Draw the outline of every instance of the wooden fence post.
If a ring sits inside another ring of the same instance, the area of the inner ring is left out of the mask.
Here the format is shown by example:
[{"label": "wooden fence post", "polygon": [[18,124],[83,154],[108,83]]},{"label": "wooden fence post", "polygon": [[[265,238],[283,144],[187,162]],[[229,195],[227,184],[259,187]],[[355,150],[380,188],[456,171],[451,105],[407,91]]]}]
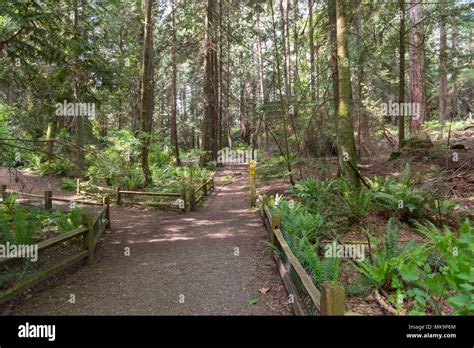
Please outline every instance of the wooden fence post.
[{"label": "wooden fence post", "polygon": [[254,179],[251,179],[251,188],[250,186],[251,192],[251,207],[255,207],[256,205],[256,188]]},{"label": "wooden fence post", "polygon": [[260,210],[260,214],[265,225],[265,208],[268,204],[268,197],[265,195],[261,195],[262,199]]},{"label": "wooden fence post", "polygon": [[203,180],[203,195],[206,196],[207,196],[207,180],[205,177]]},{"label": "wooden fence post", "polygon": [[84,247],[87,251],[88,249],[87,265],[91,265],[93,263],[94,257],[94,251],[95,245],[94,247],[93,225],[93,218],[92,214],[88,213],[84,213],[83,218],[84,225],[88,228],[88,232],[84,235]]},{"label": "wooden fence post", "polygon": [[346,298],[344,289],[342,285],[338,282],[329,282],[327,281],[323,283],[321,291],[320,315],[344,315],[345,311]]},{"label": "wooden fence post", "polygon": [[52,191],[45,191],[44,193],[45,205],[45,209],[48,210],[52,210]]},{"label": "wooden fence post", "polygon": [[189,190],[189,195],[190,207],[190,211],[195,211],[196,209],[196,200],[195,189],[192,185]]},{"label": "wooden fence post", "polygon": [[183,200],[184,204],[183,203],[183,208],[181,208],[182,213],[183,212],[186,212],[187,206],[187,198],[186,200],[187,193],[186,188],[183,188],[181,192],[181,200]]},{"label": "wooden fence post", "polygon": [[279,229],[280,227],[280,225],[281,219],[279,215],[272,215],[271,224],[272,228],[275,229]]},{"label": "wooden fence post", "polygon": [[105,227],[107,230],[111,228],[110,213],[110,200],[108,196],[104,196],[106,197],[103,197],[103,205],[107,206],[106,207],[105,216],[107,220],[107,223]]},{"label": "wooden fence post", "polygon": [[5,201],[7,196],[7,185],[3,185],[2,184],[1,189],[2,200]]},{"label": "wooden fence post", "polygon": [[79,197],[80,193],[80,179],[77,179],[76,182],[76,193]]},{"label": "wooden fence post", "polygon": [[121,203],[121,199],[120,188],[118,187],[116,187],[116,197],[117,205],[120,205]]},{"label": "wooden fence post", "polygon": [[271,217],[271,221],[268,222],[271,224],[270,229],[270,242],[273,246],[275,243],[276,238],[275,234],[275,231],[273,230],[280,229],[280,222],[281,220],[279,215],[272,215]]}]

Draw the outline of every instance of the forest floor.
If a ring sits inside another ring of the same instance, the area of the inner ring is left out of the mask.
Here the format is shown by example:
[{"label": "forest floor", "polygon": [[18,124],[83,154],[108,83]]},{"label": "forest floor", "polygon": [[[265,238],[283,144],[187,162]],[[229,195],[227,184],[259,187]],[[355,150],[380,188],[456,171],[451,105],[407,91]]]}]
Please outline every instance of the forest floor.
[{"label": "forest floor", "polygon": [[[10,303],[5,312],[15,315],[286,315],[292,315],[287,294],[273,260],[265,229],[256,213],[249,208],[249,192],[244,188],[247,181],[245,167],[219,168],[216,173],[216,190],[210,193],[205,204],[196,211],[183,213],[158,211],[151,208],[111,207],[112,229],[105,232],[98,245],[94,263],[90,266],[85,266],[72,273],[65,273],[45,286],[28,291]],[[24,171],[17,182],[7,169],[0,167],[0,181],[15,190],[23,188],[25,192],[41,193],[45,190],[53,190],[53,196],[71,196],[71,193],[58,189],[59,180],[54,178],[39,178]]]}]

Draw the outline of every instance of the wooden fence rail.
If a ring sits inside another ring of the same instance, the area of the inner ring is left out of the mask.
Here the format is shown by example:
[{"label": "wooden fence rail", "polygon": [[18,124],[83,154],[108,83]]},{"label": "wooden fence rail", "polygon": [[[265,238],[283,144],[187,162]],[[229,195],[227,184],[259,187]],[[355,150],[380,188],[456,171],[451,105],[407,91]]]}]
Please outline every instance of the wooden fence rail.
[{"label": "wooden fence rail", "polygon": [[53,197],[51,191],[45,191],[44,195],[34,194],[24,192],[9,190],[6,185],[2,185],[2,199],[5,200],[8,194],[12,194],[32,198],[44,199],[45,203],[45,208],[48,209],[49,205],[51,205],[53,201],[68,202],[73,202],[86,205],[104,205],[99,201],[94,201],[77,199],[73,199],[61,197]]},{"label": "wooden fence rail", "polygon": [[[94,203],[103,207],[95,218],[91,213],[85,212],[83,215],[83,227],[78,228],[63,234],[52,237],[37,244],[37,248],[38,254],[43,251],[64,242],[72,240],[76,238],[82,238],[83,249],[74,254],[69,256],[47,268],[36,272],[18,281],[12,286],[4,290],[0,291],[0,304],[26,289],[55,274],[65,269],[80,260],[84,258],[89,266],[93,261],[95,248],[98,240],[102,234],[106,229],[110,229],[110,206],[108,198],[105,196],[101,203]],[[46,191],[44,196],[12,191],[8,190],[6,185],[2,185],[2,199],[5,200],[8,194],[22,195],[27,197],[44,198],[45,202],[45,208],[53,209],[52,201],[59,201],[80,202],[76,200],[68,200],[63,198],[52,197],[51,191]],[[5,258],[0,260],[0,267],[5,266],[18,258]],[[88,204],[93,204],[89,201]]]},{"label": "wooden fence rail", "polygon": [[345,311],[346,298],[343,286],[337,282],[324,282],[321,287],[321,291],[316,287],[311,277],[306,271],[292,251],[284,237],[280,228],[281,219],[278,215],[274,215],[269,208],[268,203],[268,199],[265,195],[261,195],[257,192],[257,197],[260,204],[260,215],[269,235],[270,242],[274,247],[273,255],[284,284],[290,296],[290,298],[295,314],[300,315],[344,315]]},{"label": "wooden fence rail", "polygon": [[171,203],[163,205],[168,206],[168,207],[177,205],[181,211],[185,212],[188,208],[192,211],[196,210],[197,204],[199,202],[205,197],[206,197],[210,189],[214,189],[215,185],[213,177],[207,179],[203,179],[203,183],[197,188],[191,187],[187,189],[183,189],[181,193],[171,192],[153,192],[141,191],[121,190],[118,186],[114,189],[103,187],[81,182],[80,179],[76,179],[77,195],[86,194],[92,194],[92,192],[82,190],[82,188],[88,189],[88,188],[96,190],[100,192],[104,192],[114,194],[110,196],[115,197],[117,205],[122,205],[124,196],[139,196],[162,197],[175,198],[176,205]]}]

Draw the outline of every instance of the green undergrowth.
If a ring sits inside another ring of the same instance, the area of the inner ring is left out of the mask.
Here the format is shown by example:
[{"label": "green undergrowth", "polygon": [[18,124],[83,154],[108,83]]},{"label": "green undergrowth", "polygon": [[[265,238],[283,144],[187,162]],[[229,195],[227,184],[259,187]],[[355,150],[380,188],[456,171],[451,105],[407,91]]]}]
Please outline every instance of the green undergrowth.
[{"label": "green undergrowth", "polygon": [[[278,195],[269,198],[269,208],[281,218],[281,230],[291,249],[311,276],[318,287],[326,280],[339,280],[343,269],[342,263],[349,263],[356,272],[355,280],[345,285],[348,296],[364,296],[377,289],[388,295],[388,301],[401,312],[406,311],[413,315],[422,314],[473,314],[474,253],[473,229],[469,220],[460,221],[457,233],[445,225],[453,223],[455,202],[441,198],[433,188],[423,184],[416,184],[412,177],[411,169],[408,164],[399,179],[374,177],[364,179],[367,186],[353,187],[341,178],[326,180],[307,178],[296,184],[289,192],[291,196],[285,197]],[[361,239],[366,241],[362,259],[329,257],[324,253],[329,242],[342,243],[346,232],[359,229]],[[399,227],[413,235],[408,242],[399,242]],[[384,219],[387,223],[384,229],[377,228]],[[368,223],[377,216],[377,225]]]},{"label": "green undergrowth", "polygon": [[6,200],[0,204],[0,244],[4,244],[8,242],[11,244],[33,244],[43,240],[54,235],[65,233],[81,226],[82,222],[83,210],[80,208],[75,208],[68,211],[64,210],[55,210],[50,212],[38,207],[18,204],[16,200],[15,196],[9,195]]}]

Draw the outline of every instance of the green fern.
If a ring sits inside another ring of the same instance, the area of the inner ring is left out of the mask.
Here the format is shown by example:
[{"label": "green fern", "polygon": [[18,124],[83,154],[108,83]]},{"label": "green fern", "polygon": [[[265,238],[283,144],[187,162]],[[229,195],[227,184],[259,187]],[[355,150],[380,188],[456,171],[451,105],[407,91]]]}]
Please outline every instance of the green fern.
[{"label": "green fern", "polygon": [[390,219],[387,224],[385,230],[385,237],[381,243],[372,244],[371,242],[374,252],[371,259],[367,258],[357,264],[353,263],[355,268],[371,282],[376,287],[385,287],[389,285],[390,281],[397,280],[392,277],[395,271],[393,260],[399,256],[398,235],[398,229],[394,224],[392,219]]},{"label": "green fern", "polygon": [[372,291],[372,290],[376,285],[371,278],[368,277],[362,274],[358,274],[354,279],[353,283],[348,285],[347,290],[348,295],[357,297],[362,296],[368,296]]},{"label": "green fern", "polygon": [[366,217],[370,209],[372,201],[372,195],[370,191],[364,188],[348,191],[344,191],[342,194],[343,201],[345,202],[349,209],[352,220],[359,221]]},{"label": "green fern", "polygon": [[389,219],[388,223],[387,223],[385,231],[386,231],[386,236],[384,242],[384,247],[386,252],[387,258],[388,259],[394,258],[395,257],[399,255],[399,235],[397,226],[393,223],[393,219]]},{"label": "green fern", "polygon": [[324,273],[325,275],[325,280],[330,281],[337,281],[339,280],[341,271],[340,266],[340,258],[325,258],[323,262]]},{"label": "green fern", "polygon": [[297,252],[301,259],[302,259],[303,263],[307,265],[311,271],[314,283],[317,284],[322,284],[325,278],[324,268],[322,263],[317,254],[313,246],[311,245],[305,240],[302,244]]},{"label": "green fern", "polygon": [[409,162],[407,162],[403,171],[399,182],[407,187],[410,186],[412,177],[412,171],[411,166]]}]

